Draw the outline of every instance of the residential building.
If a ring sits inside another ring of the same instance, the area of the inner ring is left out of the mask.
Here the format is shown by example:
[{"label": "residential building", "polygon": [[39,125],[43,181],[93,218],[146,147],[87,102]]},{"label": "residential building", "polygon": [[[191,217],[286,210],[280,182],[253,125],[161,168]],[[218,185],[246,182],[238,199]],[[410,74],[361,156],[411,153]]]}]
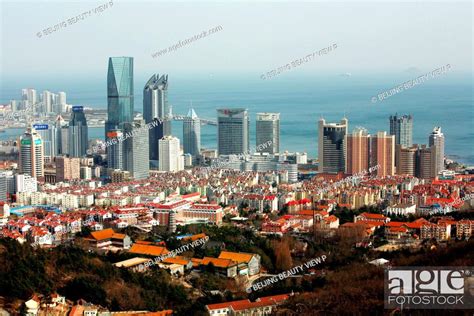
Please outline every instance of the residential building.
[{"label": "residential building", "polygon": [[348,174],[357,174],[363,172],[367,172],[369,168],[370,154],[370,137],[365,129],[360,128],[356,128],[351,134],[345,136],[346,148],[346,162],[345,172]]},{"label": "residential building", "polygon": [[385,214],[390,215],[397,215],[406,216],[411,215],[409,214],[415,215],[416,211],[416,204],[405,204],[401,203],[403,204],[396,204],[392,206],[388,206],[384,211]]},{"label": "residential building", "polygon": [[91,232],[90,236],[83,239],[88,242],[91,247],[98,249],[108,249],[112,247],[124,249],[128,249],[132,246],[132,241],[128,235],[116,233],[111,228],[102,230]]},{"label": "residential building", "polygon": [[371,152],[370,163],[371,167],[378,166],[376,170],[376,175],[382,177],[395,174],[395,139],[393,135],[389,135],[385,132],[377,132],[377,135],[370,138],[371,146]]},{"label": "residential building", "polygon": [[125,165],[124,160],[124,149],[123,134],[120,129],[111,129],[106,136],[110,144],[107,151],[108,152],[107,159],[107,164],[108,168],[113,169],[118,169],[123,170]]},{"label": "residential building", "polygon": [[444,164],[444,157],[445,139],[444,135],[441,131],[441,127],[435,127],[429,137],[429,146],[431,147],[435,147],[434,152],[435,150],[434,157],[435,161],[433,162],[434,166],[434,172],[435,176],[437,176],[439,172],[443,171],[445,169]]},{"label": "residential building", "polygon": [[408,147],[404,147],[401,145],[396,145],[396,174],[402,175],[406,175],[415,176],[416,174],[416,168],[417,146]]},{"label": "residential building", "polygon": [[318,123],[318,147],[319,171],[332,173],[343,172],[345,171],[345,144],[344,140],[348,130],[348,120],[344,117],[340,123],[326,123],[325,119],[321,118]]},{"label": "residential building", "polygon": [[181,151],[180,146],[180,142],[178,138],[168,135],[159,140],[159,171],[175,171],[184,170],[184,158]]},{"label": "residential building", "polygon": [[237,270],[238,275],[247,275],[251,276],[260,273],[260,267],[261,257],[257,254],[236,252],[222,251],[218,258],[221,259],[227,259],[238,263]]},{"label": "residential building", "polygon": [[56,181],[61,182],[80,179],[81,178],[80,171],[80,158],[71,158],[62,156],[56,158]]}]

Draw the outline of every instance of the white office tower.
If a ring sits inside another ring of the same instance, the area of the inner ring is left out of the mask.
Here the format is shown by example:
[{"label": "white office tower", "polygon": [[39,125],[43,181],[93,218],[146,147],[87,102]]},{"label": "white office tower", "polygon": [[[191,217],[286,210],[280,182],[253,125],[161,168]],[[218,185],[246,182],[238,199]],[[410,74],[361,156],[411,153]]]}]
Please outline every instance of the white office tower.
[{"label": "white office tower", "polygon": [[58,108],[59,112],[57,113],[61,113],[66,112],[66,93],[64,92],[59,92],[58,95]]},{"label": "white office tower", "polygon": [[[280,113],[257,113],[256,126],[256,146],[257,152],[265,152],[273,154],[279,152],[280,128]],[[262,145],[267,144],[267,147]]]},{"label": "white office tower", "polygon": [[146,179],[149,175],[149,131],[143,119],[136,119],[131,123],[123,123],[125,135],[133,135],[133,137],[128,137],[123,141],[124,147],[124,170],[129,171],[131,176],[136,180],[141,179]]},{"label": "white office tower", "polygon": [[159,140],[159,171],[177,171],[184,170],[184,158],[181,153],[180,146],[180,142],[178,138],[168,135]]},{"label": "white office tower", "polygon": [[25,174],[16,174],[15,177],[16,193],[20,193],[25,192],[30,193],[37,192],[37,181],[35,178]]},{"label": "white office tower", "polygon": [[58,147],[57,149],[58,141],[57,142],[58,133],[56,127],[57,126],[45,124],[34,124],[33,126],[37,132],[41,137],[43,142],[43,146],[44,158],[45,162],[51,162],[56,155],[57,157]]},{"label": "white office tower", "polygon": [[15,180],[14,175],[12,171],[3,171],[1,172],[0,173],[0,201],[7,201],[8,197],[15,193]]},{"label": "white office tower", "polygon": [[46,90],[43,92],[42,103],[43,101],[42,108],[42,112],[44,113],[48,113],[52,112],[53,108],[52,107],[53,102],[52,98],[52,94],[50,91]]},{"label": "white office tower", "polygon": [[217,109],[218,149],[218,154],[221,155],[244,154],[249,152],[249,118],[248,111],[243,108],[227,108],[225,109]]},{"label": "white office tower", "polygon": [[201,123],[199,118],[192,107],[184,119],[183,126],[183,150],[185,154],[190,154],[195,157],[200,155],[201,145]]},{"label": "white office tower", "polygon": [[35,89],[29,88],[25,88],[27,89],[22,89],[22,100],[26,102],[24,102],[25,106],[31,106],[37,103],[38,101],[37,97],[37,93]]},{"label": "white office tower", "polygon": [[429,137],[429,146],[431,147],[435,146],[435,155],[434,153],[435,159],[434,166],[435,170],[434,171],[434,175],[437,176],[439,172],[440,172],[445,169],[444,166],[444,155],[445,139],[444,135],[441,131],[441,127],[435,127]]},{"label": "white office tower", "polygon": [[29,127],[21,137],[18,143],[19,149],[19,165],[20,173],[27,174],[35,178],[42,177],[44,176],[44,166],[43,149],[43,145],[41,137],[36,131],[33,127]]}]

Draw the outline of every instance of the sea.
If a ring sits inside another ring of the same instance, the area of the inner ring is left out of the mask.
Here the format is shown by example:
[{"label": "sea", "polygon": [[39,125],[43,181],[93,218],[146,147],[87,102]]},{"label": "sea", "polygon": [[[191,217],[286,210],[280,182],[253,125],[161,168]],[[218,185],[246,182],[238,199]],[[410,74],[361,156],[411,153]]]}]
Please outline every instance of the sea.
[{"label": "sea", "polygon": [[[369,75],[328,73],[324,75],[297,75],[293,73],[283,73],[267,80],[261,79],[259,74],[229,75],[198,74],[190,76],[169,74],[168,99],[174,114],[186,115],[191,106],[201,118],[216,120],[216,108],[241,107],[248,109],[250,116],[251,147],[255,147],[255,117],[258,112],[280,112],[280,151],[306,152],[310,158],[317,158],[317,122],[322,116],[328,122],[338,122],[345,116],[349,121],[349,131],[356,127],[364,127],[372,134],[378,131],[389,131],[389,115],[411,114],[414,118],[413,142],[417,144],[427,144],[429,135],[435,126],[440,126],[445,136],[445,152],[448,158],[470,165],[474,165],[474,125],[472,76],[468,74],[445,73],[395,94],[381,101],[376,96],[423,74],[403,73],[386,75],[374,74]],[[34,81],[28,78],[4,81],[0,89],[0,104],[6,104],[11,99],[21,99],[21,88],[32,87],[39,92],[47,89],[53,92],[66,91],[67,103],[101,109],[107,109],[106,76],[94,78],[58,78]],[[201,132],[202,148],[217,148],[217,126],[203,125]],[[134,109],[143,113],[143,87],[148,78],[138,74],[134,81]],[[0,134],[0,140],[15,138],[22,133],[23,129],[9,129]],[[90,127],[89,139],[104,139],[104,127]],[[174,135],[182,140],[182,122],[174,121],[172,130]],[[376,102],[371,101],[375,96]]]}]

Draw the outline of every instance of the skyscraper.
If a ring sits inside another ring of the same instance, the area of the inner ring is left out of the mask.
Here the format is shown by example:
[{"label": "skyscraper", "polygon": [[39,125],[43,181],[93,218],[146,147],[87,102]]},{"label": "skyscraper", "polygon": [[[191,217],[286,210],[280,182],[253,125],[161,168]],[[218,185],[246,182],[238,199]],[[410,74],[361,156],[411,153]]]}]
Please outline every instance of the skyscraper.
[{"label": "skyscraper", "polygon": [[171,135],[171,120],[169,116],[170,109],[168,103],[168,75],[162,75],[161,78],[158,74],[154,74],[145,85],[143,93],[143,116],[147,125],[153,121],[159,123],[149,130],[149,143],[150,151],[149,158],[152,165],[156,166],[159,154],[159,140],[166,135]]},{"label": "skyscraper", "polygon": [[52,112],[52,94],[50,91],[46,90],[44,90],[42,96],[42,103],[43,101],[42,107],[43,105],[42,112],[44,113],[48,113]]},{"label": "skyscraper", "polygon": [[36,131],[33,127],[29,127],[25,132],[20,138],[19,142],[19,165],[20,173],[26,174],[32,177],[36,178],[44,176],[44,170],[43,147],[42,140],[40,135]]},{"label": "skyscraper", "polygon": [[[280,131],[280,113],[257,113],[256,124],[256,147],[258,152],[279,153]],[[269,144],[269,146],[262,148],[261,144]]]},{"label": "skyscraper", "polygon": [[396,156],[399,162],[396,168],[396,173],[400,175],[407,175],[416,176],[416,162],[417,150],[418,150],[416,145],[408,148],[404,147],[401,145],[396,145]]},{"label": "skyscraper", "polygon": [[218,109],[217,112],[218,136],[218,154],[223,155],[248,153],[249,149],[249,118],[247,110],[243,108],[233,108],[231,109]]},{"label": "skyscraper", "polygon": [[429,146],[431,147],[435,146],[435,162],[434,160],[435,169],[434,171],[436,176],[440,171],[445,170],[444,165],[444,157],[445,139],[444,135],[441,131],[441,127],[435,127],[429,137]]},{"label": "skyscraper", "polygon": [[394,135],[396,144],[401,145],[404,147],[412,147],[413,121],[413,117],[410,115],[397,116],[397,114],[390,117],[390,135]]},{"label": "skyscraper", "polygon": [[346,167],[345,172],[349,174],[354,174],[369,170],[370,152],[370,137],[365,129],[357,128],[353,130],[352,134],[347,135],[345,140],[346,144],[346,161],[345,159]]},{"label": "skyscraper", "polygon": [[68,146],[63,146],[63,134],[64,134],[67,140],[67,130],[65,127],[65,133],[64,133],[63,132],[63,128],[66,124],[64,120],[61,115],[58,115],[56,119],[55,124],[56,138],[55,136],[56,141],[55,150],[56,148],[55,156],[68,154]]},{"label": "skyscraper", "polygon": [[337,123],[326,123],[322,117],[319,121],[318,128],[318,146],[319,172],[329,172],[331,173],[344,172],[345,168],[345,144],[344,140],[348,129],[348,120],[344,117],[339,124]]},{"label": "skyscraper", "polygon": [[428,147],[425,145],[421,145],[417,152],[417,171],[416,176],[423,179],[430,179],[435,178],[436,174],[436,149],[435,151],[436,146]]},{"label": "skyscraper", "polygon": [[180,149],[180,142],[178,138],[168,135],[162,138],[159,142],[159,171],[178,171],[184,169],[184,159]]},{"label": "skyscraper", "polygon": [[195,157],[200,155],[201,147],[201,123],[199,118],[191,107],[187,115],[184,119],[183,126],[183,150],[185,154],[190,154]]},{"label": "skyscraper", "polygon": [[27,89],[22,89],[22,100],[26,101],[25,104],[27,106],[31,106],[37,103],[38,102],[37,97],[37,93],[35,89],[29,88],[25,88]]},{"label": "skyscraper", "polygon": [[73,110],[69,123],[68,135],[69,137],[69,150],[68,152],[71,157],[81,157],[86,155],[88,147],[88,130],[87,121],[82,106],[74,106],[72,110]]},{"label": "skyscraper", "polygon": [[387,135],[387,132],[383,132],[377,132],[376,136],[371,136],[371,146],[370,150],[371,154],[370,165],[372,167],[379,166],[376,170],[377,176],[395,175],[395,136],[391,135]]},{"label": "skyscraper", "polygon": [[60,92],[58,93],[57,102],[57,113],[59,114],[66,111],[66,93],[64,92]]},{"label": "skyscraper", "polygon": [[110,57],[108,65],[107,84],[108,107],[107,109],[108,117],[105,126],[105,136],[111,130],[117,128],[122,128],[122,124],[124,123],[133,121],[134,106],[133,77],[133,57]]},{"label": "skyscraper", "polygon": [[131,176],[135,179],[146,179],[149,175],[149,154],[148,150],[149,142],[149,136],[147,127],[144,120],[135,120],[131,123],[124,123],[124,133],[126,134],[132,135],[132,137],[126,137],[123,142],[124,159],[124,170],[129,171]]},{"label": "skyscraper", "polygon": [[50,162],[57,154],[58,149],[56,148],[58,143],[57,138],[58,132],[57,134],[56,126],[52,125],[44,124],[34,124],[33,126],[37,132],[41,137],[43,142],[44,158],[45,162]]},{"label": "skyscraper", "polygon": [[123,145],[124,145],[122,140],[124,135],[120,129],[113,129],[108,132],[106,136],[108,140],[110,140],[111,145],[107,149],[108,155],[107,160],[108,168],[113,169],[122,169],[122,171],[124,167],[123,156],[124,152]]}]

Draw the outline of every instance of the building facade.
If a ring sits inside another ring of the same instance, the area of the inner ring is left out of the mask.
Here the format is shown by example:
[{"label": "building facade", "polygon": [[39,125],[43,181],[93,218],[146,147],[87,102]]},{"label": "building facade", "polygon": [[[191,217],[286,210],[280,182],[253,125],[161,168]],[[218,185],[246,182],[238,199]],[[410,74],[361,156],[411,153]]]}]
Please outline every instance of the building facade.
[{"label": "building facade", "polygon": [[[256,144],[257,152],[265,152],[273,154],[279,153],[280,149],[280,113],[257,113],[256,124]],[[267,143],[271,144],[265,148],[263,148],[259,145]]]},{"label": "building facade", "polygon": [[82,106],[74,106],[72,109],[72,114],[69,122],[68,133],[69,146],[68,150],[68,154],[72,157],[81,157],[87,155],[88,143],[88,129],[86,117]]},{"label": "building facade", "polygon": [[390,135],[395,135],[395,143],[404,147],[411,147],[413,144],[412,138],[413,132],[413,119],[412,115],[408,115],[398,116],[397,115],[390,116]]},{"label": "building facade", "polygon": [[199,118],[192,107],[184,119],[183,126],[183,152],[186,154],[190,154],[194,157],[199,156],[201,149],[201,123]]},{"label": "building facade", "polygon": [[344,140],[348,130],[348,122],[347,118],[343,118],[340,123],[326,123],[325,119],[321,118],[318,123],[318,147],[319,171],[332,173],[343,172],[345,171],[345,144]]},{"label": "building facade", "polygon": [[225,155],[247,153],[249,150],[249,116],[247,110],[242,108],[234,108],[230,109],[217,109],[218,139],[218,155]]},{"label": "building facade", "polygon": [[18,143],[19,149],[19,165],[20,173],[23,173],[35,178],[42,177],[44,176],[44,166],[43,149],[43,145],[41,137],[36,131],[33,127],[29,127],[21,137]]}]

